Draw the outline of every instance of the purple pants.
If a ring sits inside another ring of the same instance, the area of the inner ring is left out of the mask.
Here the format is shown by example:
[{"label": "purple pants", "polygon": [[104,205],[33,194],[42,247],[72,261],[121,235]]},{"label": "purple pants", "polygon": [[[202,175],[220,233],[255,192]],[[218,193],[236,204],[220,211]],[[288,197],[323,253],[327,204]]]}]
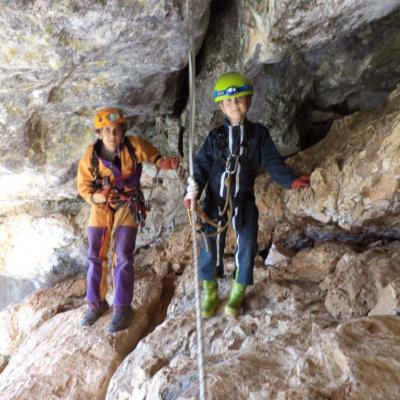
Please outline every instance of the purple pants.
[{"label": "purple pants", "polygon": [[[137,228],[130,226],[122,225],[116,228],[114,261],[113,265],[114,297],[114,307],[125,307],[131,304],[133,296],[134,277],[133,254],[135,247]],[[87,300],[90,307],[98,307],[105,298],[107,291],[107,252],[110,240],[110,228],[89,226],[88,229],[88,241],[89,243],[88,256],[89,265],[87,277]]]}]

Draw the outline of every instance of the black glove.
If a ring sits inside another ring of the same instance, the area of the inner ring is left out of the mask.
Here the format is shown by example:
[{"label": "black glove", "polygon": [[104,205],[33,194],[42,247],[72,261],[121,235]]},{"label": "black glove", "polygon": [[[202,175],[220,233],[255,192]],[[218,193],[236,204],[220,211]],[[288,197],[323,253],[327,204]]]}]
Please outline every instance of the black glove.
[{"label": "black glove", "polygon": [[111,208],[116,211],[120,208],[125,205],[126,201],[126,196],[121,193],[116,189],[112,189],[108,198],[108,203]]}]

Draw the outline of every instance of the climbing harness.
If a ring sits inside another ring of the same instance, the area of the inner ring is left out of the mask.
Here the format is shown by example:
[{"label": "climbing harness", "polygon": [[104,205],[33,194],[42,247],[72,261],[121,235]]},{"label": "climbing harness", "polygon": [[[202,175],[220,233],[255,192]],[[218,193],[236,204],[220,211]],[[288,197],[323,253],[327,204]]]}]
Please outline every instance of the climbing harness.
[{"label": "climbing harness", "polygon": [[144,198],[143,194],[139,187],[124,193],[115,192],[115,196],[118,196],[118,198],[115,202],[114,210],[116,211],[122,208],[122,211],[118,213],[114,221],[111,236],[111,247],[114,254],[116,241],[115,241],[117,229],[126,218],[130,214],[135,222],[139,229],[144,228],[147,214],[150,210],[150,208],[146,206],[146,202]]},{"label": "climbing harness", "polygon": [[[94,189],[102,188],[102,181],[99,177],[99,161],[98,154],[100,154],[102,142],[99,138],[93,146],[93,149],[90,160],[91,160],[91,171],[93,178],[91,185]],[[123,143],[126,147],[132,161],[132,172],[137,168],[137,163],[136,156],[134,148],[125,135]]]},{"label": "climbing harness", "polygon": [[[194,264],[195,284],[196,316],[196,328],[197,348],[198,364],[199,386],[199,396],[200,400],[206,400],[206,378],[204,368],[203,331],[201,315],[200,296],[199,285],[200,287],[199,271],[198,254],[195,223],[196,221],[196,212],[193,200],[191,203],[191,213],[193,222],[192,227],[193,260]],[[190,176],[194,175],[194,162],[193,155],[195,127],[195,54],[193,32],[193,25],[192,4],[192,0],[187,0],[188,48],[189,74],[189,118],[190,122],[189,139],[189,166]]]},{"label": "climbing harness", "polygon": [[[114,212],[122,208],[124,210],[118,213],[114,221],[111,236],[111,247],[114,252],[115,244],[116,230],[126,218],[130,214],[140,230],[145,226],[146,217],[151,208],[151,199],[152,189],[147,200],[145,199],[140,187],[140,180],[128,191],[123,191],[111,186],[108,175],[102,178],[99,177],[99,159],[98,154],[100,154],[102,144],[101,140],[97,140],[93,147],[91,158],[91,171],[93,178],[91,185],[95,192],[92,196],[95,203],[104,205],[111,208]],[[126,146],[128,152],[132,162],[132,172],[130,176],[122,178],[120,177],[115,177],[115,181],[131,178],[134,173],[140,177],[142,165],[137,163],[135,150],[130,141],[125,137],[122,143]],[[157,170],[156,179],[158,174],[158,168]]]},{"label": "climbing harness", "polygon": [[[201,210],[197,210],[201,221],[197,223],[196,228],[198,232],[203,236],[207,252],[209,248],[208,243],[208,238],[215,237],[226,231],[233,218],[233,205],[232,182],[234,177],[238,170],[238,165],[247,162],[247,149],[250,138],[248,130],[244,130],[243,140],[236,153],[231,153],[227,144],[224,127],[217,129],[216,136],[216,140],[219,150],[219,155],[218,160],[214,162],[211,168],[210,177],[217,173],[218,168],[224,169],[225,175],[223,184],[226,191],[225,201],[219,206],[218,219],[213,219]],[[207,224],[215,228],[215,232],[209,233],[205,232],[204,228]]]}]

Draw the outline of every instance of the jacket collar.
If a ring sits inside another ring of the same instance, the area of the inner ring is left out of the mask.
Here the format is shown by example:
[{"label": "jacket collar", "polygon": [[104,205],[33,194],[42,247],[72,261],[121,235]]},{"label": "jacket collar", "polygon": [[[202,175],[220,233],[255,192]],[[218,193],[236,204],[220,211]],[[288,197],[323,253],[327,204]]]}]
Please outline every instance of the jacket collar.
[{"label": "jacket collar", "polygon": [[247,118],[245,117],[240,123],[236,125],[232,125],[230,121],[227,117],[224,117],[224,126],[225,128],[229,128],[229,126],[233,127],[240,126],[244,126],[246,128],[249,122]]}]

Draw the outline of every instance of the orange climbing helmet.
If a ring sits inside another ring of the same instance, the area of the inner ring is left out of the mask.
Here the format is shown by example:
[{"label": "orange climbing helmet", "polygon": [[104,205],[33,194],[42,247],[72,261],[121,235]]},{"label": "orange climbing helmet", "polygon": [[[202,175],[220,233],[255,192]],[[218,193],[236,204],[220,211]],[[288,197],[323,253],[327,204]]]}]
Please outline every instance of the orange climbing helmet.
[{"label": "orange climbing helmet", "polygon": [[126,124],[127,122],[126,118],[124,117],[121,109],[109,107],[105,107],[98,110],[96,112],[94,120],[94,126],[95,130],[99,130],[104,127],[109,126],[114,126],[120,124]]}]

